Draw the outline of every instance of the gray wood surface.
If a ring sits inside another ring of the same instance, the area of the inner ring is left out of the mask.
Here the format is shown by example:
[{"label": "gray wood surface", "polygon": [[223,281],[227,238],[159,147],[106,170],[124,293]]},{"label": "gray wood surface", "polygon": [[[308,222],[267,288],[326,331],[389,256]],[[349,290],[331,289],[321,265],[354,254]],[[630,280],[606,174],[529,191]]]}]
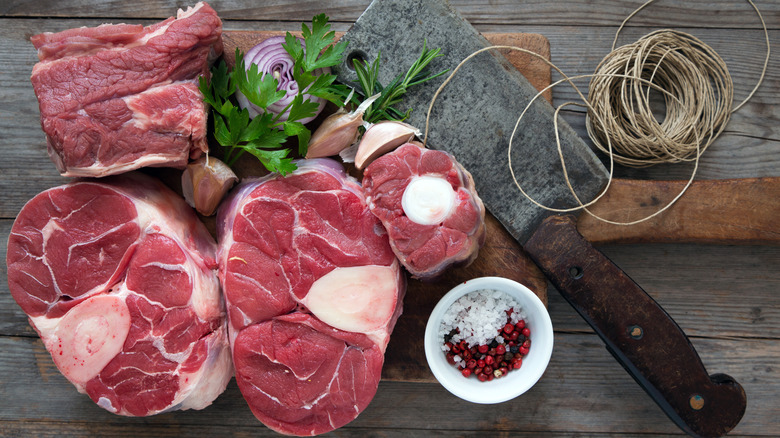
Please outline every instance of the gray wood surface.
[{"label": "gray wood surface", "polygon": [[[372,404],[353,422],[336,432],[341,436],[609,436],[665,436],[682,434],[610,356],[599,339],[552,288],[548,293],[556,345],[547,373],[529,393],[511,402],[493,406],[472,405],[454,397],[436,383],[383,381]],[[780,248],[773,246],[743,246],[676,244],[611,245],[600,248],[655,298],[690,336],[710,373],[725,372],[743,384],[749,398],[746,415],[730,436],[777,436],[780,431],[780,270]],[[9,294],[4,262],[0,266],[0,436],[274,436],[250,412],[234,384],[206,410],[170,413],[149,418],[125,418],[108,414],[75,389],[58,373],[44,347]],[[64,182],[48,158],[29,76],[37,55],[28,40],[35,33],[110,22],[149,23],[169,16],[188,2],[177,0],[119,2],[108,0],[4,0],[0,2],[0,142],[0,241],[5,242],[14,218],[25,202],[41,191]],[[620,21],[643,2],[634,0],[508,1],[475,2],[460,0],[451,2],[479,31],[540,33],[550,39],[553,62],[570,74],[591,73],[610,47]],[[620,41],[630,42],[656,28],[671,27],[693,33],[715,48],[728,64],[738,100],[746,96],[758,77],[765,50],[757,18],[746,1],[683,1],[659,0],[630,22]],[[699,177],[708,179],[780,176],[780,57],[773,55],[763,84],[751,102],[733,116],[725,132],[701,159]],[[327,12],[337,30],[346,30],[368,4],[368,0],[286,1],[227,0],[211,2],[231,30],[296,30],[315,13]],[[659,166],[641,170],[619,169],[618,175],[653,179],[686,179],[691,166]],[[757,1],[770,30],[770,42],[780,51],[780,1]],[[565,116],[584,137],[583,114],[568,110]],[[562,86],[552,92],[557,104],[574,98],[572,91]],[[5,259],[5,244],[0,245],[0,258]],[[405,340],[394,338],[390,342],[403,345]]]}]

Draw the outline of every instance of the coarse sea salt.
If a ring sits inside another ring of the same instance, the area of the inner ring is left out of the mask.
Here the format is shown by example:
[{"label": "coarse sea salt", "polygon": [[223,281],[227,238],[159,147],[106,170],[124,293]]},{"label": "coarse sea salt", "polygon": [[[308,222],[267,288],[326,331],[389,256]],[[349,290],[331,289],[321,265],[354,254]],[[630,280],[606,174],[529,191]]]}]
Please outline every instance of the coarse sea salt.
[{"label": "coarse sea salt", "polygon": [[[469,347],[487,344],[495,340],[500,343],[504,343],[504,339],[498,335],[499,330],[506,324],[508,317],[510,323],[515,324],[526,316],[518,302],[508,294],[502,291],[490,289],[483,289],[466,294],[454,302],[443,314],[438,335],[443,350],[447,352],[448,348],[445,344],[445,338],[451,334],[450,342],[455,343],[465,340]],[[511,309],[509,316],[506,312]]]}]

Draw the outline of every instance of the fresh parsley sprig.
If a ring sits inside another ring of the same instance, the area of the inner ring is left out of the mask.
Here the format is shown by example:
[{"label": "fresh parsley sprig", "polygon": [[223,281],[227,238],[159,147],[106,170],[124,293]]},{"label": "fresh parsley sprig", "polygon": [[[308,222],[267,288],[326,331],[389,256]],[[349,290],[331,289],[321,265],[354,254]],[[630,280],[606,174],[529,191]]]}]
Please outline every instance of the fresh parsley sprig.
[{"label": "fresh parsley sprig", "polygon": [[[275,114],[265,109],[284,97],[286,92],[278,89],[278,80],[271,75],[260,72],[254,63],[247,71],[243,54],[237,48],[235,68],[230,72],[224,60],[212,68],[210,81],[201,76],[199,86],[205,102],[211,106],[215,138],[225,149],[224,162],[231,167],[245,153],[253,154],[269,171],[284,175],[297,169],[285,145],[290,137],[298,137],[299,155],[305,155],[311,132],[300,120],[315,115],[319,104],[304,96],[304,92],[309,95],[320,97],[343,106],[342,90],[334,83],[336,76],[329,73],[314,74],[315,70],[338,64],[347,42],[333,44],[335,32],[331,31],[326,14],[314,16],[311,28],[302,23],[303,42],[288,32],[283,46],[294,61],[293,77],[298,84],[298,93],[285,109]],[[264,110],[252,119],[248,110],[240,107],[230,99],[239,90],[251,103]],[[280,121],[281,114],[289,113],[286,121]]]},{"label": "fresh parsley sprig", "polygon": [[204,77],[200,78],[199,88],[204,97],[204,101],[211,106],[215,140],[225,148],[224,162],[231,167],[246,152],[255,156],[268,170],[286,174],[296,169],[287,149],[282,148],[289,135],[283,130],[278,129],[279,124],[274,122],[274,114],[265,112],[250,120],[249,111],[236,105],[230,98],[237,90],[241,90],[249,101],[264,108],[284,97],[284,91],[277,91],[278,81],[271,75],[260,75],[255,65],[251,66],[249,71],[244,74],[245,66],[242,54],[236,49],[236,68],[231,73],[223,59],[211,72],[211,78],[208,82]]},{"label": "fresh parsley sprig", "polygon": [[399,110],[393,106],[401,102],[403,96],[409,88],[440,76],[448,72],[448,70],[444,70],[435,74],[430,74],[426,67],[436,58],[442,56],[439,48],[427,50],[427,41],[424,41],[421,53],[405,74],[398,74],[388,85],[383,87],[378,81],[381,52],[370,66],[368,62],[355,58],[353,62],[362,94],[367,97],[381,92],[380,97],[368,108],[363,117],[366,122],[375,123],[382,120],[396,120],[401,121],[407,118],[411,112],[411,107],[405,111]]},{"label": "fresh parsley sprig", "polygon": [[[330,26],[327,22],[328,18],[324,13],[314,17],[312,21],[312,29],[302,23],[302,36],[305,44],[301,44],[300,40],[288,32],[285,37],[285,43],[282,45],[295,62],[295,68],[294,72],[297,76],[296,81],[304,89],[317,79],[310,74],[315,70],[329,67],[338,64],[347,45],[346,41],[339,42],[334,44],[335,32],[330,30]],[[335,81],[335,75],[330,82]]]}]

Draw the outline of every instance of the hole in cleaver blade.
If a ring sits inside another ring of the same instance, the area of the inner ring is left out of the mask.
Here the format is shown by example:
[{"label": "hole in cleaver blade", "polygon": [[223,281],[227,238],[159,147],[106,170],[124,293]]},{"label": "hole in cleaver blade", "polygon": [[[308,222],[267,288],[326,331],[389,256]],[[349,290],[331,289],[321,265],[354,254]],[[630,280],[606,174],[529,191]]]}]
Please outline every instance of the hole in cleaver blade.
[{"label": "hole in cleaver blade", "polygon": [[[541,221],[551,213],[534,205],[522,195],[513,182],[508,166],[507,151],[511,134],[518,117],[538,91],[497,51],[488,51],[478,55],[462,67],[436,100],[430,119],[428,146],[451,153],[474,177],[478,193],[489,210],[518,241],[524,243]],[[476,51],[491,44],[444,0],[374,0],[341,40],[349,42],[342,63],[333,69],[341,82],[356,85],[357,79],[354,70],[346,66],[351,53],[358,53],[369,62],[373,62],[381,51],[379,82],[384,85],[400,74],[404,74],[420,54],[424,40],[429,49],[440,47],[444,56],[434,60],[429,67],[431,73],[455,68],[460,61]],[[543,205],[561,208],[577,206],[576,201],[566,186],[556,146],[553,123],[554,109],[542,98],[536,100],[523,118],[513,143],[512,163],[515,173],[524,190]],[[591,200],[603,189],[608,179],[608,172],[592,151],[565,121],[559,120],[561,143],[572,185],[583,202]],[[398,107],[413,110],[407,122],[423,130],[429,103],[439,85],[446,79],[445,75],[411,89]]]}]

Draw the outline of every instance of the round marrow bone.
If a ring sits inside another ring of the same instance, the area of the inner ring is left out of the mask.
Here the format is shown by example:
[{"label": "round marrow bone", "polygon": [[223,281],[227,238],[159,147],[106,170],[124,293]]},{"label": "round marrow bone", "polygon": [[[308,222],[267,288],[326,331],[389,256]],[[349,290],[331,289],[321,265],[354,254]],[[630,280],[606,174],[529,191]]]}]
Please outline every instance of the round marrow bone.
[{"label": "round marrow bone", "polygon": [[78,385],[83,385],[98,374],[121,350],[130,328],[131,322],[130,313],[123,299],[110,295],[99,295],[90,298],[79,304],[66,314],[57,326],[48,346],[55,363],[64,375]]},{"label": "round marrow bone", "polygon": [[399,265],[395,263],[390,266],[370,265],[366,266],[338,267],[313,283],[307,295],[301,302],[322,321],[338,329],[353,332],[365,333],[379,344],[386,341],[385,336],[374,337],[375,332],[379,332],[389,324],[394,315],[398,299],[397,284]]},{"label": "round marrow bone", "polygon": [[405,189],[402,198],[402,208],[407,217],[414,222],[423,225],[430,225],[439,224],[453,212],[456,194],[449,182],[442,178],[434,176],[417,176],[412,179]]}]

